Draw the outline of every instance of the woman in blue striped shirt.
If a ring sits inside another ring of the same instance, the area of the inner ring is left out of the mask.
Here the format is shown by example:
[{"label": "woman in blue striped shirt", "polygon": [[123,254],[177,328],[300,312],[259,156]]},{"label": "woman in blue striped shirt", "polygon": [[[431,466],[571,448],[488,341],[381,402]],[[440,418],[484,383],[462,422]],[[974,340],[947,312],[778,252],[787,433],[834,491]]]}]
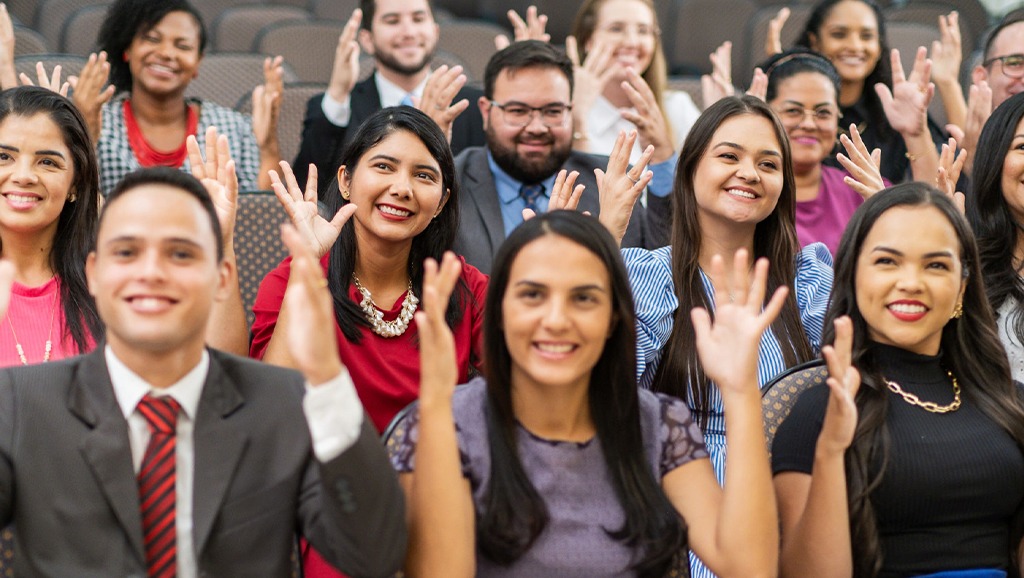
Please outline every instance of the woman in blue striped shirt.
[{"label": "woman in blue striped shirt", "polygon": [[[833,278],[830,254],[824,245],[816,242],[799,251],[795,228],[795,186],[787,135],[768,105],[753,96],[729,97],[709,107],[691,129],[680,155],[673,188],[672,245],[652,251],[628,249],[622,251],[632,283],[637,317],[637,374],[641,386],[685,399],[705,433],[705,439],[719,482],[723,480],[725,463],[725,424],[721,394],[707,376],[697,356],[691,310],[698,306],[714,312],[714,287],[721,284],[709,273],[712,256],[720,255],[727,260],[726,270],[731,270],[733,256],[740,248],[771,263],[767,295],[784,285],[792,288],[781,313],[761,340],[757,379],[762,386],[788,367],[813,358],[819,349],[823,321]],[[711,576],[700,564],[694,566],[694,576]]]}]

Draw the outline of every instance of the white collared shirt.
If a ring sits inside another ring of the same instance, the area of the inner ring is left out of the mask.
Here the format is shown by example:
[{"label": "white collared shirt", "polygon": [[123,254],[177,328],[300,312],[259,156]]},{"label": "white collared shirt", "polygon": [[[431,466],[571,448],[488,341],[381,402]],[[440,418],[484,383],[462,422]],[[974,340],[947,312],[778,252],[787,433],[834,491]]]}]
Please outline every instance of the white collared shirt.
[{"label": "white collared shirt", "polygon": [[[347,96],[345,100],[340,102],[332,98],[325,92],[322,101],[322,109],[327,119],[333,124],[340,127],[347,127],[351,119],[351,95]],[[403,89],[380,75],[379,72],[374,72],[374,79],[380,98],[381,108],[399,106],[408,93]],[[422,97],[427,77],[410,93],[417,97]]]},{"label": "white collared shirt", "polygon": [[[176,505],[177,571],[178,578],[195,578],[198,574],[193,536],[194,438],[194,425],[200,399],[209,370],[210,358],[205,349],[198,364],[178,381],[167,388],[154,388],[120,361],[107,344],[104,353],[115,396],[128,425],[129,440],[134,471],[139,472],[151,435],[147,421],[135,408],[146,394],[151,393],[157,397],[170,396],[181,406],[176,427]],[[363,409],[347,370],[330,381],[315,387],[307,385],[303,405],[316,457],[322,462],[330,461],[349,448],[358,440],[363,420]]]}]

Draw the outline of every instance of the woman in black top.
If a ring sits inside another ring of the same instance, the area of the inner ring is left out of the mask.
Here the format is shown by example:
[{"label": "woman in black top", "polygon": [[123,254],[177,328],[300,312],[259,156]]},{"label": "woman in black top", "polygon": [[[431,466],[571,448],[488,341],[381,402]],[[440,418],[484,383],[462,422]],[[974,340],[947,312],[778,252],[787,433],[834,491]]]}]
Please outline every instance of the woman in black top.
[{"label": "woman in black top", "polygon": [[1018,523],[1024,498],[1024,406],[1019,399],[983,288],[975,242],[965,219],[945,195],[923,184],[911,183],[892,188],[866,201],[853,217],[841,241],[837,257],[835,285],[823,340],[830,373],[829,386],[807,391],[779,430],[773,446],[773,472],[782,526],[782,576],[904,577],[955,571],[942,576],[1004,577],[1019,568],[1021,533]]}]

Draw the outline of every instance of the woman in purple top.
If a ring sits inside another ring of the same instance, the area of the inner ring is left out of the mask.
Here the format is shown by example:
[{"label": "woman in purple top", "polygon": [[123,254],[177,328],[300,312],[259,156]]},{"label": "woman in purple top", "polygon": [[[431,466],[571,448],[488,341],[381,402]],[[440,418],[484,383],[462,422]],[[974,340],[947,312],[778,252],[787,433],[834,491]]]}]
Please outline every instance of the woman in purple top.
[{"label": "woman in purple top", "polygon": [[868,152],[855,125],[850,127],[850,134],[839,137],[848,154],[838,154],[837,158],[846,171],[822,164],[832,154],[836,144],[840,117],[838,99],[840,78],[833,64],[822,55],[798,47],[773,56],[761,66],[768,76],[766,99],[783,123],[790,141],[797,190],[796,225],[799,242],[803,246],[816,242],[824,242],[834,256],[844,228],[857,207],[866,199],[889,184],[879,173],[880,151]]},{"label": "woman in purple top", "polygon": [[698,348],[706,371],[721,388],[728,422],[729,462],[724,489],[717,484],[700,432],[682,401],[635,387],[634,315],[628,278],[615,241],[597,220],[571,211],[555,211],[530,219],[513,232],[497,254],[484,312],[485,378],[457,388],[452,338],[440,307],[458,277],[458,261],[449,254],[441,266],[427,262],[422,310],[418,314],[422,376],[419,407],[398,423],[387,446],[408,498],[411,538],[405,573],[411,576],[664,576],[675,563],[685,568],[688,545],[718,574],[737,576],[770,575],[777,569],[778,526],[770,483],[757,384],[758,343],[763,332],[780,311],[787,289],[780,289],[763,309],[768,264],[765,259],[750,268],[745,251],[737,253],[735,272],[727,276],[720,257],[712,264],[720,278],[731,278],[718,290],[714,325],[703,308],[693,312]]}]

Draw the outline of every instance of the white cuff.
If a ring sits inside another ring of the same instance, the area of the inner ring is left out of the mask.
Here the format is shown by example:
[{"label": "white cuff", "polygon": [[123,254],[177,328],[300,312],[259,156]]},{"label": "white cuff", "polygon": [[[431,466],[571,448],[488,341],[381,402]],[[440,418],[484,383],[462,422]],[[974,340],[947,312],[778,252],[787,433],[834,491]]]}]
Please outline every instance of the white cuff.
[{"label": "white cuff", "polygon": [[328,121],[339,127],[347,127],[350,121],[351,115],[351,99],[350,95],[346,97],[344,101],[340,102],[332,98],[326,91],[322,100],[321,108]]},{"label": "white cuff", "polygon": [[364,410],[347,369],[343,368],[338,376],[318,386],[306,385],[306,393],[303,400],[303,407],[311,435],[314,453],[319,461],[327,462],[337,457],[353,445],[359,439],[364,417]]}]

